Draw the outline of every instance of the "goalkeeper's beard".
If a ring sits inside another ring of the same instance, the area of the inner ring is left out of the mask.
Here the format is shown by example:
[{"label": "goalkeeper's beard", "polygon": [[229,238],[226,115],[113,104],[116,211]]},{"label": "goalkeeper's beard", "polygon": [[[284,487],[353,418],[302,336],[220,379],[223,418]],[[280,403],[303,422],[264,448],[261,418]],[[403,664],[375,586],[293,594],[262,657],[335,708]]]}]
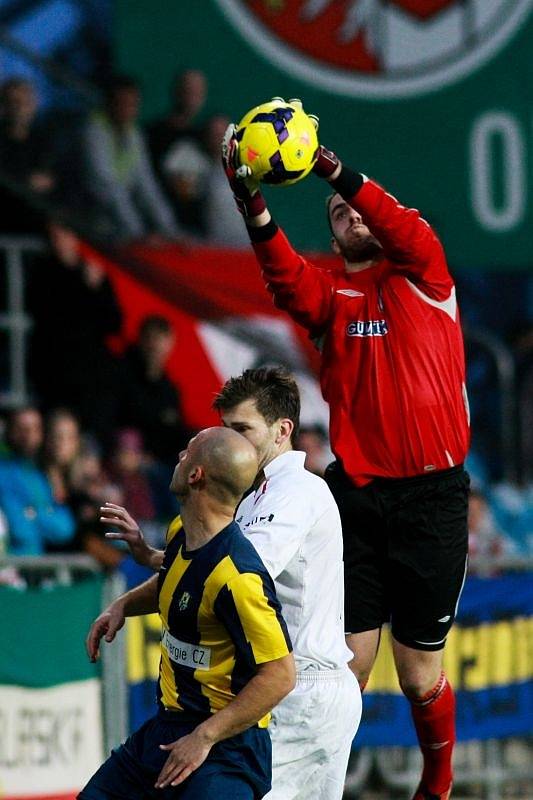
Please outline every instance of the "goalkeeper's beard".
[{"label": "goalkeeper's beard", "polygon": [[375,260],[378,261],[383,257],[383,249],[379,241],[370,232],[367,236],[356,241],[347,242],[343,242],[336,240],[340,252],[345,262],[353,264]]}]

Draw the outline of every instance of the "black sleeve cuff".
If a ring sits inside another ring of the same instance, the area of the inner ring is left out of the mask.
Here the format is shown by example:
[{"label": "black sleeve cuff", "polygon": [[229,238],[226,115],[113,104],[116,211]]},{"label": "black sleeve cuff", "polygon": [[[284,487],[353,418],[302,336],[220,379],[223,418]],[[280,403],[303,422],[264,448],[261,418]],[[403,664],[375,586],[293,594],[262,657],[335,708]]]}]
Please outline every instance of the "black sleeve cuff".
[{"label": "black sleeve cuff", "polygon": [[268,241],[274,237],[278,230],[277,224],[271,219],[268,223],[260,227],[246,226],[250,239],[252,243],[260,243]]},{"label": "black sleeve cuff", "polygon": [[362,186],[364,181],[363,176],[359,173],[355,172],[346,166],[342,166],[340,174],[335,180],[330,182],[331,187],[346,200],[350,200],[359,190]]}]

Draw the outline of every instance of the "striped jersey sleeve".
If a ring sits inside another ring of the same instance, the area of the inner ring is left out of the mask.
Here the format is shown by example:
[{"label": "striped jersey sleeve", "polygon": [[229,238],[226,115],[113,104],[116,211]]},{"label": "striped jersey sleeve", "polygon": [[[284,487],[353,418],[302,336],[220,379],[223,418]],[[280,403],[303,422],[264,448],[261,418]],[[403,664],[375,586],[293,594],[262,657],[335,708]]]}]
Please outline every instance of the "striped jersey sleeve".
[{"label": "striped jersey sleeve", "polygon": [[260,574],[253,572],[242,572],[233,577],[219,592],[215,605],[215,613],[227,629],[237,649],[243,652],[248,651],[252,663],[256,665],[281,658],[292,652],[292,645],[271,578],[266,574]]}]

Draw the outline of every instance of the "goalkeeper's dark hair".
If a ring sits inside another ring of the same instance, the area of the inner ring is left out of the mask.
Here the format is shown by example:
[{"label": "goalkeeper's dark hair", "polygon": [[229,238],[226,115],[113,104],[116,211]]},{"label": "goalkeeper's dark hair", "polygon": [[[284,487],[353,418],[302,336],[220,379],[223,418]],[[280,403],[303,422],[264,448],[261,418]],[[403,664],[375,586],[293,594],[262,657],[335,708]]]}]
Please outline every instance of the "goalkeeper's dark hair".
[{"label": "goalkeeper's dark hair", "polygon": [[300,404],[299,389],[292,375],[284,367],[265,367],[245,370],[240,376],[230,378],[215,397],[212,407],[219,412],[228,411],[245,401],[251,399],[255,401],[257,410],[264,418],[267,424],[271,425],[279,419],[287,418],[293,422],[294,428],[291,435],[291,443],[297,438],[299,430]]},{"label": "goalkeeper's dark hair", "polygon": [[355,172],[348,167],[343,165],[340,173],[336,179],[331,182],[331,186],[335,191],[329,195],[326,199],[327,219],[330,230],[333,236],[334,236],[331,220],[330,208],[333,197],[338,193],[346,202],[350,202],[350,198],[353,198],[361,188],[366,177],[361,173]]}]

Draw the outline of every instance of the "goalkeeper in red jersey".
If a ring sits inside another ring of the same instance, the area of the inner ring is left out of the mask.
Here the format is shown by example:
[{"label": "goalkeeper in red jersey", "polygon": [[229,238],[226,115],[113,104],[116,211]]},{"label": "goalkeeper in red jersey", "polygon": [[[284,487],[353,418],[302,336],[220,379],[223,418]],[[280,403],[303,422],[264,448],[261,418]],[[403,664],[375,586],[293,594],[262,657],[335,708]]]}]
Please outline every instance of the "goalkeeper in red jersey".
[{"label": "goalkeeper in red jersey", "polygon": [[320,146],[313,172],[331,186],[326,208],[333,251],[344,260],[344,270],[329,271],[316,268],[295,251],[271,216],[259,188],[239,162],[235,126],[228,127],[222,147],[225,170],[273,301],[309,331],[322,353],[320,376],[322,392],[330,407],[330,440],[336,458],[325,475],[340,509],[344,540],[347,643],[355,655],[351,667],[364,688],[378,652],[382,624],[390,622],[395,663],[402,691],[408,699],[424,760],[423,772],[413,800],[447,800],[451,794],[455,717],[454,693],[442,669],[443,649],[456,612],[466,570],[468,477],[463,467],[469,440],[469,420],[465,381],[464,350],[454,286],[439,238],[416,210],[406,208],[376,183],[344,165],[335,154]]}]

